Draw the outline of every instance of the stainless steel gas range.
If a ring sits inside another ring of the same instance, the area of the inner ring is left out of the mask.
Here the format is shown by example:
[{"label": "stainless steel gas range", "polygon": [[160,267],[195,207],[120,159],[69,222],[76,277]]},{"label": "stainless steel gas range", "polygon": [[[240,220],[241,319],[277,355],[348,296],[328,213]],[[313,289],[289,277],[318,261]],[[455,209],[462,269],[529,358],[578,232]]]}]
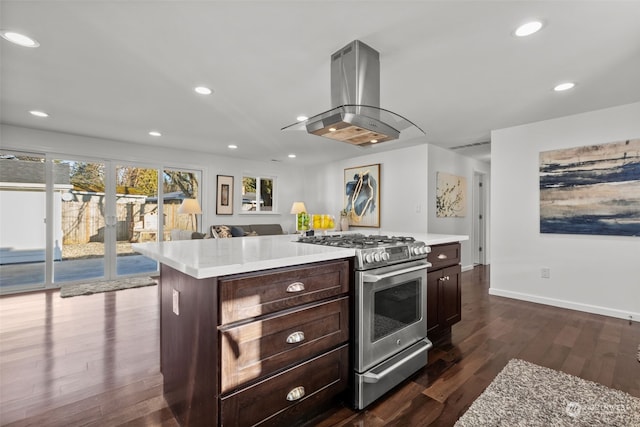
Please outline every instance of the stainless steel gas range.
[{"label": "stainless steel gas range", "polygon": [[352,248],[356,251],[352,310],[353,316],[352,330],[353,342],[353,405],[358,409],[364,408],[426,364],[428,351],[433,346],[427,337],[427,325],[426,321],[427,269],[431,265],[426,259],[430,249],[425,243],[406,237],[353,234],[339,235],[305,236],[299,238],[299,242]]}]

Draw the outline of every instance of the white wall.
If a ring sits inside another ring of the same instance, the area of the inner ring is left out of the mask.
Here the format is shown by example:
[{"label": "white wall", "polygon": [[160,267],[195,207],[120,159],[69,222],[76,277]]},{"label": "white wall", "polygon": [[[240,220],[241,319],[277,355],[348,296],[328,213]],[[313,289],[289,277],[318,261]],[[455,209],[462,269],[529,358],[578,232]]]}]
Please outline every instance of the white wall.
[{"label": "white wall", "polygon": [[[474,172],[485,173],[484,187],[486,192],[485,203],[489,205],[490,195],[488,191],[491,173],[491,167],[489,163],[473,159],[434,145],[429,145],[428,156],[428,200],[430,201],[428,211],[428,231],[432,233],[445,234],[468,235],[470,239],[461,243],[461,262],[463,270],[473,269],[474,261],[474,249],[478,243],[474,239],[473,192]],[[467,213],[465,217],[459,218],[437,218],[436,213],[436,204],[437,172],[442,172],[466,178],[467,188]],[[487,238],[485,249],[486,263],[490,264],[489,238]],[[486,208],[486,225],[490,224],[490,209]],[[489,229],[486,234],[489,236]]]},{"label": "white wall", "polygon": [[[640,137],[640,103],[626,105],[492,132],[492,216],[491,225],[492,241],[491,294],[504,296],[622,318],[640,319],[640,237],[539,234],[539,152],[543,151],[605,143]],[[551,269],[551,279],[542,279],[540,270],[543,266]]]},{"label": "white wall", "polygon": [[380,164],[380,210],[381,229],[371,229],[358,227],[353,229],[366,233],[382,231],[399,233],[404,232],[427,232],[427,213],[428,203],[427,144],[380,153],[369,154],[307,169],[305,173],[305,194],[303,200],[309,212],[325,213],[337,215],[344,206],[344,169],[373,164]]},{"label": "white wall", "polygon": [[[250,161],[183,150],[179,147],[175,149],[157,148],[150,146],[62,133],[45,131],[2,124],[0,128],[0,144],[3,149],[9,149],[48,154],[55,154],[67,159],[74,157],[91,160],[116,160],[154,167],[198,169],[203,171],[202,184],[203,193],[201,202],[203,211],[201,225],[221,224],[280,223],[286,231],[295,231],[294,216],[289,214],[292,203],[303,196],[304,190],[302,179],[303,169],[295,164]],[[239,214],[241,201],[241,179],[243,173],[277,176],[278,214]],[[217,174],[234,176],[234,215],[215,215],[216,179]]]}]

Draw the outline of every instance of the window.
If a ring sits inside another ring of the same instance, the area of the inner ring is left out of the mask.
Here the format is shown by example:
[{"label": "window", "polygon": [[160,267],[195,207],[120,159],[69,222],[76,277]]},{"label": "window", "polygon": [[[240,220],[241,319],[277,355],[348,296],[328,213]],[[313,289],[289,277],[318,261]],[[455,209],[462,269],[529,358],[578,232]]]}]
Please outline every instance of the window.
[{"label": "window", "polygon": [[260,177],[248,176],[244,175],[242,179],[242,212],[273,212],[275,204],[275,178],[271,177]]}]

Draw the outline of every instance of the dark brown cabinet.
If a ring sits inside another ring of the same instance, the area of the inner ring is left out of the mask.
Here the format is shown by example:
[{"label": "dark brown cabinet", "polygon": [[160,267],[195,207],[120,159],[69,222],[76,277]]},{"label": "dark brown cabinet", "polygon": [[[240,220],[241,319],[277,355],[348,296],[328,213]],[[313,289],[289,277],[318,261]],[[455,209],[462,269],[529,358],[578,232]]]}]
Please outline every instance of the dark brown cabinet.
[{"label": "dark brown cabinet", "polygon": [[164,396],[182,426],[268,426],[293,425],[305,420],[346,389],[348,384],[349,297],[350,260],[337,260],[215,278],[197,279],[177,271],[163,264],[161,272],[161,369],[164,379]]},{"label": "dark brown cabinet", "polygon": [[428,259],[432,266],[428,269],[427,278],[427,336],[436,344],[450,340],[451,326],[461,320],[461,286],[460,243],[449,243],[451,244],[436,245],[432,246]]}]

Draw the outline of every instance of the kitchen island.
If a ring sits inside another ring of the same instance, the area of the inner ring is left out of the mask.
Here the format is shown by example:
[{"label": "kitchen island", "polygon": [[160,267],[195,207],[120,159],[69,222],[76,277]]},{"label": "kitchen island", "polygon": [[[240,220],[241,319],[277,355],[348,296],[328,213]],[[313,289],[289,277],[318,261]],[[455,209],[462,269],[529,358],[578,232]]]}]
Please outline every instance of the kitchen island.
[{"label": "kitchen island", "polygon": [[[298,243],[295,235],[214,239],[136,244],[134,250],[161,262],[160,294],[161,368],[164,379],[164,397],[182,426],[206,425],[286,425],[305,420],[341,394],[348,385],[349,345],[349,288],[352,278],[354,249],[322,246]],[[466,240],[466,236],[426,235],[413,235],[429,244],[441,244]]]}]

